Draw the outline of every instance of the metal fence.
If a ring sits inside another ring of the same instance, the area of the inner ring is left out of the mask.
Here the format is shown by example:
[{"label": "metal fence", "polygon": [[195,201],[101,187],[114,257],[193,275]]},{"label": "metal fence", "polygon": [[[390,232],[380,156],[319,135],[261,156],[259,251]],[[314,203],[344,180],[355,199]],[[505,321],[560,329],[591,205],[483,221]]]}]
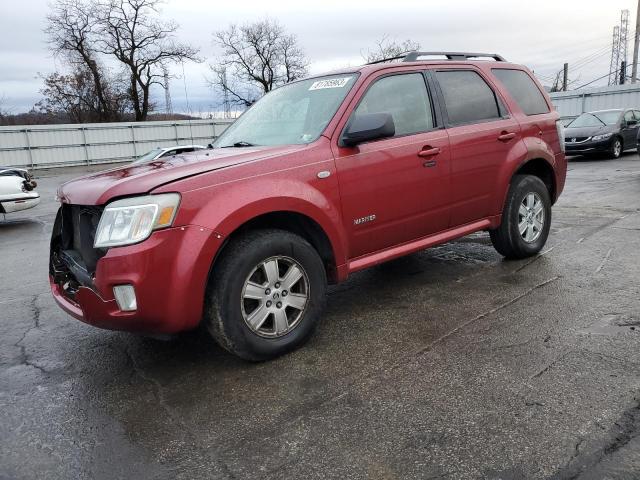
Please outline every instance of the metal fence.
[{"label": "metal fence", "polygon": [[62,166],[83,165],[129,161],[156,147],[168,147],[183,144],[194,144],[206,146],[234,121],[217,119],[212,120],[132,122],[5,127],[0,127],[0,165],[19,166],[35,169]]},{"label": "metal fence", "polygon": [[621,85],[563,92],[556,92],[549,94],[553,103],[563,119],[569,119],[574,118],[582,113],[592,111],[619,108],[640,107],[640,83]]},{"label": "metal fence", "polygon": [[[0,127],[0,165],[19,166],[35,169],[62,166],[83,165],[129,161],[156,147],[168,147],[183,144],[200,144],[205,146],[220,135],[234,120],[216,119],[212,120],[132,122],[4,127]],[[574,118],[583,112],[613,108],[640,107],[640,84],[623,85],[562,92],[555,92],[550,94],[553,103],[564,120]]]}]

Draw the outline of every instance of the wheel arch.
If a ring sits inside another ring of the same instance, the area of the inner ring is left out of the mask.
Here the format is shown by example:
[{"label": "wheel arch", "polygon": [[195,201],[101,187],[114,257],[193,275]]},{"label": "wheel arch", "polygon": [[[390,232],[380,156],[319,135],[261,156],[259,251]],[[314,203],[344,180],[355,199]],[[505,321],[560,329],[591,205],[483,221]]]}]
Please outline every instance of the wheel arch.
[{"label": "wheel arch", "polygon": [[548,190],[553,203],[555,203],[557,196],[557,187],[555,171],[552,165],[545,158],[535,158],[527,161],[520,166],[514,172],[509,183],[510,185],[515,175],[522,175],[524,174],[536,176],[544,183]]},{"label": "wheel arch", "polygon": [[310,243],[318,253],[325,267],[327,278],[330,283],[335,283],[339,280],[338,266],[339,262],[338,255],[330,238],[318,221],[303,213],[290,210],[278,210],[262,213],[250,218],[235,226],[229,233],[213,259],[209,274],[209,278],[215,268],[216,262],[220,259],[229,243],[250,231],[271,228],[279,229],[299,235]]}]

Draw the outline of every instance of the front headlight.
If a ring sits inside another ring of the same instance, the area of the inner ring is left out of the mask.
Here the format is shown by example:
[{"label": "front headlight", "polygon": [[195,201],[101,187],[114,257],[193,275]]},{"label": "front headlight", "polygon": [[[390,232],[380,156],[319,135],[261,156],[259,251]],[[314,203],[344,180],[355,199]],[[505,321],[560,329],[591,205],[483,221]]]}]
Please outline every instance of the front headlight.
[{"label": "front headlight", "polygon": [[556,127],[560,145],[560,148],[563,153],[565,152],[565,128],[563,124],[560,120],[556,120]]},{"label": "front headlight", "polygon": [[176,193],[163,194],[129,198],[113,202],[107,205],[101,216],[95,237],[94,248],[99,248],[128,245],[140,242],[148,238],[154,230],[170,227],[175,217],[180,201],[180,195]]},{"label": "front headlight", "polygon": [[614,134],[612,133],[605,133],[607,134],[602,134],[593,136],[591,140],[596,141],[605,140],[609,138]]}]

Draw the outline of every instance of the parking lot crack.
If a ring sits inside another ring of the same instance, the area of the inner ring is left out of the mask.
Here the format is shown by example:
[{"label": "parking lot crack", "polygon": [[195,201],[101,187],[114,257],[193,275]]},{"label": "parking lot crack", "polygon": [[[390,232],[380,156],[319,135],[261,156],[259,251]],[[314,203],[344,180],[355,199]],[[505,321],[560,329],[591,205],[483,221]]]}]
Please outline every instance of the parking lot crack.
[{"label": "parking lot crack", "polygon": [[171,419],[176,423],[177,423],[186,430],[190,430],[180,417],[175,413],[173,408],[168,403],[165,396],[163,385],[156,379],[149,375],[140,367],[128,348],[125,348],[125,353],[134,371],[139,377],[153,386],[154,390],[154,394],[159,403]]},{"label": "parking lot crack", "polygon": [[146,373],[144,369],[139,365],[134,356],[130,351],[128,347],[125,347],[124,352],[135,374],[148,383],[152,385],[156,399],[169,418],[175,423],[179,425],[184,435],[191,438],[185,440],[191,448],[198,450],[204,457],[209,457],[220,466],[227,478],[232,479],[236,478],[224,461],[216,457],[211,457],[211,452],[205,450],[199,447],[198,438],[198,434],[188,425],[168,402],[165,395],[165,388],[162,383],[152,376]]},{"label": "parking lot crack", "polygon": [[530,379],[534,379],[540,377],[547,372],[556,364],[564,359],[564,358],[572,352],[570,351],[564,353],[557,357],[536,373],[530,377]]},{"label": "parking lot crack", "polygon": [[595,273],[599,273],[604,267],[606,263],[611,255],[613,249],[611,247],[607,252],[604,258],[595,271]]},{"label": "parking lot crack", "polygon": [[565,468],[551,478],[558,480],[575,480],[580,478],[585,473],[593,473],[594,468],[627,446],[631,441],[640,436],[640,403],[636,398],[636,403],[630,408],[623,412],[622,416],[614,424],[609,438],[602,443],[592,451],[583,455],[581,453],[582,447],[584,443],[584,439],[580,440],[576,445],[574,451]]},{"label": "parking lot crack", "polygon": [[555,276],[535,285],[515,297],[485,312],[479,314],[449,331],[428,344],[410,354],[401,361],[394,364],[387,370],[392,370],[404,364],[411,359],[421,355],[428,351],[436,345],[442,342],[464,328],[482,319],[492,315],[505,308],[517,302],[538,290],[558,280],[562,276]]},{"label": "parking lot crack", "polygon": [[19,359],[19,364],[29,366],[38,370],[45,374],[51,373],[44,368],[31,360],[28,354],[24,343],[29,333],[36,329],[40,329],[40,309],[37,304],[37,294],[31,298],[30,307],[32,311],[32,317],[33,325],[26,329],[19,339],[12,345],[19,350],[20,354]]}]

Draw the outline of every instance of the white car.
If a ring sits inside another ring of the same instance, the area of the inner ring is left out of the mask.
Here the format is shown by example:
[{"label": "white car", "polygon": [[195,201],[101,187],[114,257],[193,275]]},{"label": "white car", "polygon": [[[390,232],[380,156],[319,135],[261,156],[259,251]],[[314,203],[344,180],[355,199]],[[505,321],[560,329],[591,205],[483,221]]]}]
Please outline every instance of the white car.
[{"label": "white car", "polygon": [[11,213],[32,208],[40,203],[40,196],[35,190],[37,185],[28,171],[24,169],[12,167],[4,167],[0,166],[0,213],[4,214]]},{"label": "white car", "polygon": [[158,159],[162,157],[167,157],[179,154],[192,152],[205,149],[206,147],[199,145],[182,145],[184,146],[179,146],[160,148],[160,147],[150,151],[143,155],[137,158],[133,163],[139,163],[150,162]]}]

